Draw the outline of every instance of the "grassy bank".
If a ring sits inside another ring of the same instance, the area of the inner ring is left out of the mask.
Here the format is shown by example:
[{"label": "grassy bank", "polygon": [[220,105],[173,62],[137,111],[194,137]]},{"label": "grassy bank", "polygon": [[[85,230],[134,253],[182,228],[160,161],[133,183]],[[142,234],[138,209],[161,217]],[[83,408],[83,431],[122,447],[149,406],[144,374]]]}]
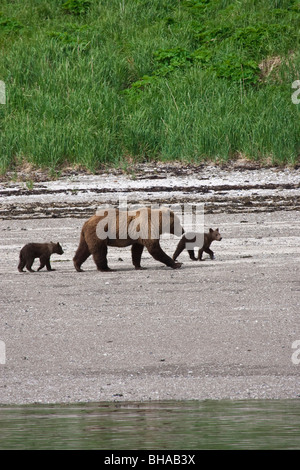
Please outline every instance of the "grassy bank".
[{"label": "grassy bank", "polygon": [[43,167],[56,168],[63,164],[80,165],[93,171],[103,164],[126,165],[131,161],[174,160],[197,162],[207,159],[226,160],[239,156],[279,164],[294,164],[299,160],[300,104],[292,103],[292,83],[299,78],[300,63],[299,40],[300,2],[293,0],[230,1],[226,0],[90,0],[52,0],[3,0],[1,4],[0,25],[0,79],[6,84],[6,104],[0,104],[0,172],[28,163]]}]

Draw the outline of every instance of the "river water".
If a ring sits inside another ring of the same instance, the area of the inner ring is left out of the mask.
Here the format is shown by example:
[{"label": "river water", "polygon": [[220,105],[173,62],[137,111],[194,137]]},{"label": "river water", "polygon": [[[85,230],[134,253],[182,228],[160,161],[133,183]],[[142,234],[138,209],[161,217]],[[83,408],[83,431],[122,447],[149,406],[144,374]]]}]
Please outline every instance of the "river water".
[{"label": "river water", "polygon": [[0,449],[48,449],[81,450],[85,449],[134,450],[163,450],[242,449],[300,449],[300,399],[293,400],[253,400],[229,401],[225,400],[145,402],[114,402],[44,405],[4,406],[0,407]]}]

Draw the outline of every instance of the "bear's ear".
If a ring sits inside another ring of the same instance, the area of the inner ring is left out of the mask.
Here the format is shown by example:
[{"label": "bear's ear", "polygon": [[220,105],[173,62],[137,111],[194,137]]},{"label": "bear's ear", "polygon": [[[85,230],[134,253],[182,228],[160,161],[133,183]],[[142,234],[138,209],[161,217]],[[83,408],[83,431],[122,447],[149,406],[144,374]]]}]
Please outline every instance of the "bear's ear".
[{"label": "bear's ear", "polygon": [[219,228],[218,229],[217,227],[216,232],[219,232]]},{"label": "bear's ear", "polygon": [[212,227],[211,229],[210,227],[209,232],[212,233],[213,231]]}]

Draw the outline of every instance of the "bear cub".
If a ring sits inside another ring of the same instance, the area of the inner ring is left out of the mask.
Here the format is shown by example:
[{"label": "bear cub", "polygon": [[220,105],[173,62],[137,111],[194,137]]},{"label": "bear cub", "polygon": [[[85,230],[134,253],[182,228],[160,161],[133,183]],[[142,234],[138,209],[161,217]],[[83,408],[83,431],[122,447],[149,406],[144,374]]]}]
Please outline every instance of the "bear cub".
[{"label": "bear cub", "polygon": [[[200,234],[193,232],[185,233],[179,242],[175,251],[173,255],[173,260],[176,260],[180,253],[185,249],[188,244],[189,248],[188,251],[190,258],[194,261],[198,259],[200,261],[202,260],[202,256],[203,252],[209,253],[210,259],[215,259],[214,253],[210,248],[211,243],[216,240],[221,242],[222,238],[218,228],[214,231],[211,227],[208,233]],[[196,258],[194,252],[194,248],[200,245],[197,242],[197,237],[199,240],[199,236],[202,241],[203,239],[203,246],[199,249],[198,254],[198,258]]]},{"label": "bear cub", "polygon": [[40,258],[40,265],[37,271],[40,271],[45,265],[48,271],[55,271],[51,268],[50,261],[50,256],[55,253],[60,255],[64,253],[62,248],[60,244],[51,242],[49,243],[28,243],[21,249],[19,259],[19,263],[18,268],[19,272],[24,272],[23,269],[25,265],[28,271],[33,272],[32,265],[35,258]]}]

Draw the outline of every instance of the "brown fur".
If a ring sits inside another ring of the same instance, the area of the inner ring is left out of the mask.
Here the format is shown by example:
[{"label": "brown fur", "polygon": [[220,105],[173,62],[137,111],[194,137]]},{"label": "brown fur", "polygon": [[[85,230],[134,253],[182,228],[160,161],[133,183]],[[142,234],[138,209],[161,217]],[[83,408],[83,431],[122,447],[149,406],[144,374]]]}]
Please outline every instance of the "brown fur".
[{"label": "brown fur", "polygon": [[[173,255],[173,260],[176,260],[180,254],[186,247],[187,243],[189,243],[191,248],[188,251],[189,255],[192,260],[202,260],[203,251],[209,254],[210,257],[213,261],[214,257],[214,254],[210,247],[211,244],[214,240],[221,241],[222,237],[218,229],[214,230],[210,228],[208,233],[205,233],[202,235],[194,233],[185,233],[179,242],[175,251]],[[198,254],[198,258],[195,257],[194,251],[194,247],[199,246],[196,242],[196,235],[198,235],[202,238],[203,242],[203,246],[199,249]]]},{"label": "brown fur", "polygon": [[23,269],[25,265],[28,271],[33,272],[32,265],[35,258],[40,258],[40,265],[37,271],[40,271],[45,265],[48,271],[53,271],[50,264],[50,256],[54,253],[59,254],[63,254],[62,246],[58,243],[49,242],[51,243],[31,243],[27,244],[22,248],[20,252],[18,269],[20,272],[24,272]]},{"label": "brown fur", "polygon": [[[123,211],[116,209],[108,209],[103,211],[103,215],[95,215],[85,222],[81,231],[80,240],[78,248],[73,259],[75,268],[78,272],[82,271],[81,266],[88,257],[92,255],[98,270],[103,271],[108,271],[109,269],[107,262],[107,247],[112,246],[121,247],[132,246],[132,262],[136,269],[141,269],[141,258],[144,247],[146,247],[149,253],[157,260],[173,268],[179,268],[182,263],[175,263],[162,249],[159,242],[159,236],[163,233],[173,233],[179,230],[181,235],[184,231],[179,222],[178,218],[173,212],[168,209],[163,208],[159,209],[152,209],[144,207],[135,212]],[[166,225],[163,213],[171,217]],[[115,226],[111,223],[115,220]],[[112,226],[114,227],[115,231],[111,230]]]}]

